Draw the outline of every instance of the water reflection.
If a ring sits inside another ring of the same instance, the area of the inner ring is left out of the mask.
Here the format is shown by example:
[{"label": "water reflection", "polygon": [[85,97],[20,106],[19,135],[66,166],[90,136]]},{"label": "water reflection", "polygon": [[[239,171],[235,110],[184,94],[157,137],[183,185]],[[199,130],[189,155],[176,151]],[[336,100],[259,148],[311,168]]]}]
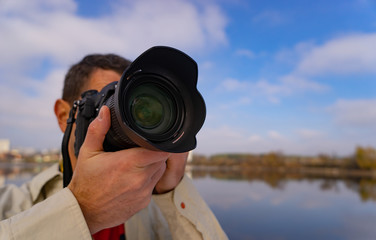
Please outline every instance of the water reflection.
[{"label": "water reflection", "polygon": [[2,186],[6,184],[14,184],[18,186],[22,185],[25,182],[31,179],[32,177],[50,166],[56,163],[35,163],[19,162],[13,163],[15,162],[0,162],[0,186]]},{"label": "water reflection", "polygon": [[[376,233],[376,179],[371,176],[343,177],[333,177],[329,174],[293,172],[281,171],[277,169],[250,170],[240,169],[213,169],[193,168],[189,173],[202,196],[214,212],[230,239],[266,239],[270,240],[297,239],[328,239],[332,240],[341,239],[375,239]],[[51,164],[13,164],[0,163],[0,184],[15,184],[20,185],[42,170],[46,168]]]},{"label": "water reflection", "polygon": [[314,174],[308,174],[296,171],[294,172],[279,171],[278,169],[271,169],[255,170],[247,169],[245,170],[229,168],[214,168],[210,169],[200,168],[192,168],[191,171],[192,178],[196,179],[208,177],[215,179],[230,180],[228,181],[239,180],[245,180],[249,182],[258,181],[264,182],[273,189],[277,189],[284,190],[288,181],[298,181],[296,182],[304,181],[313,182],[320,181],[320,189],[323,191],[338,191],[339,187],[338,184],[343,183],[348,189],[358,193],[362,201],[376,201],[376,179],[373,175],[345,177],[335,177],[328,175],[320,175],[319,171]]},{"label": "water reflection", "polygon": [[211,169],[210,171],[194,169],[192,173],[195,185],[208,203],[231,239],[362,239],[375,239],[376,233],[376,205],[375,200],[376,184],[375,179],[367,177],[337,178],[315,175],[306,175],[295,172],[291,173],[281,172],[276,170],[256,171],[249,171],[229,169],[215,170]]}]

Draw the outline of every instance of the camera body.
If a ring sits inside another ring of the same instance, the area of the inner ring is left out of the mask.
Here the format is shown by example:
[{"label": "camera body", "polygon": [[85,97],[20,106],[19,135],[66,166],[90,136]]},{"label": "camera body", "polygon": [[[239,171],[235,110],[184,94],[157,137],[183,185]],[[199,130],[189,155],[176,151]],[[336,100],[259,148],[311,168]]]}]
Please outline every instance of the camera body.
[{"label": "camera body", "polygon": [[158,46],[150,49],[141,54],[124,72],[120,80],[109,84],[100,91],[92,90],[87,91],[82,94],[82,99],[75,102],[76,109],[77,107],[75,153],[77,157],[86,135],[88,126],[97,116],[101,107],[105,105],[109,107],[111,114],[111,126],[103,144],[104,151],[114,151],[139,146],[154,150],[179,153],[190,151],[196,147],[196,135],[204,123],[206,112],[205,103],[196,86],[198,73],[196,62],[186,54],[176,49],[170,47]]},{"label": "camera body", "polygon": [[[88,90],[81,94],[82,100],[78,100],[74,103],[77,108],[76,126],[75,135],[75,141],[74,145],[75,151],[75,155],[78,156],[80,148],[84,141],[86,136],[87,130],[91,122],[96,118],[98,114],[100,109],[109,98],[111,96],[114,94],[117,82],[113,82],[104,87],[99,93],[97,90]],[[107,151],[113,151],[120,150],[119,148],[110,144],[107,137],[103,144],[104,150]],[[134,144],[130,143],[129,146],[124,146],[124,148],[134,147]]]}]

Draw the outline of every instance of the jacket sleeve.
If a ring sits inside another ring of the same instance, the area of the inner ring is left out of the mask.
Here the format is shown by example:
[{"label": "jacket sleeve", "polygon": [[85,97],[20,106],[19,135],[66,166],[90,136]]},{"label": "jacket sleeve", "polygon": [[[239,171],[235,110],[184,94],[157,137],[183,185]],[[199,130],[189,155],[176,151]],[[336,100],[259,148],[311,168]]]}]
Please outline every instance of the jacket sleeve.
[{"label": "jacket sleeve", "polygon": [[37,239],[91,239],[90,233],[78,203],[74,196],[69,189],[62,189],[62,174],[58,170],[58,165],[56,164],[36,176],[30,181],[25,183],[20,187],[13,185],[7,185],[0,188],[0,240]]},{"label": "jacket sleeve", "polygon": [[47,239],[78,239],[91,240],[91,236],[78,203],[69,189],[65,188],[47,199],[35,205],[29,209],[0,222],[0,239],[20,240],[23,239],[38,239],[42,240]]},{"label": "jacket sleeve", "polygon": [[6,219],[11,217],[21,212],[29,209],[37,203],[42,201],[53,194],[62,189],[62,178],[61,174],[58,170],[58,164],[52,166],[46,170],[33,177],[33,179],[25,183],[19,187],[14,185],[10,185],[0,186],[0,220]]},{"label": "jacket sleeve", "polygon": [[167,222],[173,239],[193,239],[216,240],[228,239],[216,218],[208,206],[199,194],[189,177],[185,175],[175,190],[165,194],[159,195],[154,195],[153,199],[159,207]]}]

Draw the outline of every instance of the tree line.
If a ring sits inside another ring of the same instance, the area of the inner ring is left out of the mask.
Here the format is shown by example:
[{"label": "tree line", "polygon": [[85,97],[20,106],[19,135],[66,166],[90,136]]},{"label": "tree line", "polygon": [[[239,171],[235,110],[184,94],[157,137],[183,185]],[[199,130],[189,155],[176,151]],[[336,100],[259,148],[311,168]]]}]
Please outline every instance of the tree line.
[{"label": "tree line", "polygon": [[271,152],[263,154],[219,154],[211,156],[197,155],[193,153],[192,165],[211,166],[231,166],[248,167],[252,166],[277,167],[328,167],[349,169],[376,170],[376,149],[372,147],[364,147],[358,146],[353,154],[349,156],[341,157],[324,154],[320,154],[316,156],[308,156],[286,155],[280,152]]}]

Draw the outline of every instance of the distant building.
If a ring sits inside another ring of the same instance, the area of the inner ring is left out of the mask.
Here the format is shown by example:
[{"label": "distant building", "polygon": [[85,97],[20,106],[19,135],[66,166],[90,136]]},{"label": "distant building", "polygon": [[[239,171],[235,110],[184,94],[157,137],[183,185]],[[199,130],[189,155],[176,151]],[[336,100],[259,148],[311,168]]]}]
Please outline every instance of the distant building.
[{"label": "distant building", "polygon": [[10,140],[8,139],[0,139],[0,154],[4,153],[8,153],[10,150]]},{"label": "distant building", "polygon": [[193,151],[189,151],[188,157],[187,158],[187,162],[190,163],[193,161]]}]

